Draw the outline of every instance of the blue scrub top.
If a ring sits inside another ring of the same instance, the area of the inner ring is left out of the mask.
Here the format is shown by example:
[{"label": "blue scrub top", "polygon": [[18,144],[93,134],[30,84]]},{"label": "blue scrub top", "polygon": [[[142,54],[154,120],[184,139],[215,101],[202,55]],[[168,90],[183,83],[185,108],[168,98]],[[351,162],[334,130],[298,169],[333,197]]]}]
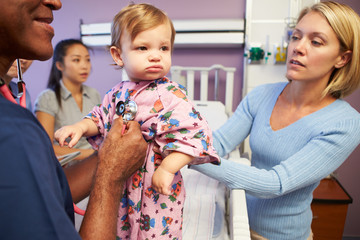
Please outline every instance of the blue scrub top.
[{"label": "blue scrub top", "polygon": [[54,153],[52,145],[47,134],[40,124],[30,111],[5,99],[1,94],[0,97],[0,212],[0,239],[67,239],[81,239],[73,226],[74,214],[70,190],[64,173]]}]

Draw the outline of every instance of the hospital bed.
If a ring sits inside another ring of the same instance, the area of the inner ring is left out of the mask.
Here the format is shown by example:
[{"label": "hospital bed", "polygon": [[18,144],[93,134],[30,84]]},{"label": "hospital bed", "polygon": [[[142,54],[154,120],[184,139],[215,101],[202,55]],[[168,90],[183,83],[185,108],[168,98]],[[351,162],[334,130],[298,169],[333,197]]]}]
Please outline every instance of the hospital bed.
[{"label": "hospital bed", "polygon": [[[250,236],[245,196],[244,190],[229,190],[221,183],[194,170],[185,167],[181,170],[184,178],[186,193],[186,197],[184,209],[183,236],[183,240],[205,240],[209,239],[216,240],[249,240]],[[186,87],[188,92],[188,98],[192,99],[195,105],[196,110],[207,120],[212,130],[219,128],[228,118],[232,113],[233,85],[235,68],[228,68],[221,65],[214,65],[210,67],[194,67],[172,66],[170,79],[179,83]],[[217,99],[220,88],[220,74],[225,75],[225,104]],[[230,160],[239,162],[243,164],[251,164],[248,160],[240,157],[239,149],[235,149],[228,157]],[[210,78],[214,92],[211,101],[208,93],[209,93]]]}]

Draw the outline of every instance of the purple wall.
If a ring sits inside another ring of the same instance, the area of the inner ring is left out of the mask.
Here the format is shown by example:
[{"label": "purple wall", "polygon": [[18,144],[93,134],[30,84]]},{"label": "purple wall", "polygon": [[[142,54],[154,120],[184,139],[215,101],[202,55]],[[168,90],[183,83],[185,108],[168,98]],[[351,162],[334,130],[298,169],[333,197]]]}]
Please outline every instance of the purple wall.
[{"label": "purple wall", "polygon": [[[53,41],[54,45],[60,40],[66,38],[79,38],[79,30],[80,18],[86,23],[91,23],[110,22],[115,14],[123,7],[129,3],[126,1],[112,0],[102,1],[76,0],[78,1],[67,0],[63,0],[63,8],[54,14],[55,19],[53,24],[56,34]],[[206,0],[199,0],[195,1],[191,0],[174,1],[164,0],[148,0],[147,2],[153,4],[167,12],[172,19],[222,18],[244,18],[245,6],[245,0],[234,0],[212,1],[211,4]],[[209,66],[215,63],[223,64],[224,66],[237,68],[235,75],[235,89],[234,106],[238,104],[241,98],[241,90],[243,55],[243,49],[176,49],[174,52],[173,65],[193,66]],[[360,219],[360,187],[355,183],[360,183],[360,176],[359,172],[360,168],[360,147],[358,147],[345,163],[337,170],[337,174],[342,184],[353,198],[353,203],[349,207],[348,215],[344,235],[347,236],[360,236],[360,228],[358,228],[358,223]],[[87,84],[98,89],[102,95],[120,80],[120,72],[115,70],[111,65],[112,61],[110,55],[103,50],[97,49],[92,56],[93,69]],[[28,86],[33,102],[37,95],[45,88],[50,67],[51,61],[41,62],[35,61],[32,66],[24,76],[25,81],[29,81]],[[360,89],[351,96],[346,99],[360,112]],[[356,0],[338,0],[338,2],[348,3],[360,14],[360,1]],[[31,79],[37,79],[36,83],[31,83]]]},{"label": "purple wall", "polygon": [[[340,182],[350,195],[353,199],[353,203],[349,205],[347,217],[344,232],[344,236],[355,236],[360,237],[360,230],[359,226],[360,216],[360,173],[360,145],[355,150],[345,162],[339,168],[336,173]],[[356,109],[360,112],[360,88],[349,97],[345,99]],[[338,0],[335,2],[343,3],[348,5],[354,9],[360,15],[360,1],[356,0]]]},{"label": "purple wall", "polygon": [[[54,45],[59,41],[65,38],[80,38],[80,18],[85,24],[92,23],[111,22],[112,18],[120,9],[128,4],[128,1],[109,0],[105,1],[97,1],[79,0],[75,1],[67,0],[63,0],[63,6],[61,10],[54,13],[54,19],[53,25],[55,29],[55,36],[53,40]],[[210,18],[244,18],[245,6],[245,0],[233,0],[215,1],[210,4],[206,0],[194,1],[189,0],[177,1],[155,0],[149,0],[148,2],[162,9],[167,12],[171,19],[187,19]],[[210,66],[216,63],[229,67],[234,67],[238,69],[235,74],[235,89],[234,106],[237,106],[241,99],[242,61],[243,51],[241,48],[233,49],[175,49],[173,56],[173,65],[194,66]],[[110,54],[104,50],[96,48],[91,58],[93,66],[92,72],[87,82],[87,85],[97,88],[102,95],[119,81],[121,76],[121,72],[114,69]],[[34,101],[37,95],[46,87],[51,61],[43,62],[35,61],[32,66],[24,76],[24,80],[38,79],[37,84],[28,84],[28,88]]]}]

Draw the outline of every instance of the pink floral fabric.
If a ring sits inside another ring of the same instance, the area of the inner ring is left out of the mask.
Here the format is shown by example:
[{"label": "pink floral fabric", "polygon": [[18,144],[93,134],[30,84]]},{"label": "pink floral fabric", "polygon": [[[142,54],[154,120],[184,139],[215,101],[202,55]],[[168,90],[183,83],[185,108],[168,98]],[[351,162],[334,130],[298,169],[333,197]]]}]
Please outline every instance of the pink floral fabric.
[{"label": "pink floral fabric", "polygon": [[152,175],[163,159],[173,151],[183,152],[195,158],[190,164],[212,163],[219,164],[220,160],[215,151],[212,144],[212,134],[205,119],[196,110],[192,102],[187,99],[184,87],[175,83],[164,77],[153,81],[132,82],[126,81],[119,83],[106,94],[101,105],[95,107],[88,115],[98,126],[100,134],[88,139],[92,146],[97,149],[109,131],[113,120],[116,116],[115,107],[119,101],[127,102],[131,100],[136,102],[138,109],[135,120],[140,123],[142,132],[145,139],[149,144],[146,158],[143,165],[126,183],[123,197],[120,204],[117,233],[118,239],[182,239],[181,233],[182,225],[182,215],[185,196],[184,184],[180,171],[176,173],[172,185],[172,194],[168,196],[157,193],[151,186]]}]

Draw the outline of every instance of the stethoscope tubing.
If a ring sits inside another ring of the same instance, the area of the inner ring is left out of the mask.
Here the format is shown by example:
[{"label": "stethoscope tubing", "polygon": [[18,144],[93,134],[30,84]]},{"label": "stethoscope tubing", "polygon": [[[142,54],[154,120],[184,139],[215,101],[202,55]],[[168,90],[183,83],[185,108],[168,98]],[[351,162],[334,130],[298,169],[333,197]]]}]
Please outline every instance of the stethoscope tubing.
[{"label": "stethoscope tubing", "polygon": [[[8,100],[16,104],[17,104],[17,102],[11,92],[7,85],[5,84],[4,80],[1,80],[0,87],[0,91],[3,96]],[[24,94],[20,97],[19,102],[20,106],[27,108],[26,107],[26,94]],[[25,84],[26,83],[22,82],[23,91],[25,92]]]},{"label": "stethoscope tubing", "polygon": [[76,213],[83,216],[85,215],[85,210],[81,209],[78,207],[77,206],[74,202],[73,204],[75,214]]},{"label": "stethoscope tubing", "polygon": [[[22,107],[26,108],[26,92],[25,83],[22,78],[22,74],[21,67],[20,59],[16,59],[17,64],[18,84],[18,96],[15,97],[19,98],[19,103]],[[17,102],[14,97],[9,88],[3,79],[0,79],[0,91],[5,98],[10,101],[16,104],[17,104]],[[20,91],[21,88],[21,93]]]}]

